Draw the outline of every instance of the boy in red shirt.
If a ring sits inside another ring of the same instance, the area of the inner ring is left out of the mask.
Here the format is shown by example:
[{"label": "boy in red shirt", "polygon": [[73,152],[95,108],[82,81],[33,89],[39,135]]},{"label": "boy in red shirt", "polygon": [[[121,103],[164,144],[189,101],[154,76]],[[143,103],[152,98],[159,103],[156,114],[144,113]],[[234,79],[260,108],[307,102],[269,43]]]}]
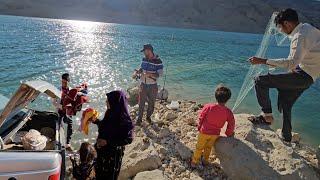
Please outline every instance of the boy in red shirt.
[{"label": "boy in red shirt", "polygon": [[198,128],[199,132],[198,139],[195,151],[191,162],[191,166],[195,167],[198,163],[202,155],[204,160],[203,164],[208,164],[209,157],[211,152],[215,153],[214,145],[217,139],[219,138],[221,129],[225,125],[226,121],[228,123],[226,132],[224,133],[228,136],[232,136],[234,134],[235,122],[234,116],[231,110],[225,106],[225,105],[231,96],[231,89],[221,85],[216,88],[215,96],[217,103],[206,104],[201,111],[199,117],[199,121]]}]

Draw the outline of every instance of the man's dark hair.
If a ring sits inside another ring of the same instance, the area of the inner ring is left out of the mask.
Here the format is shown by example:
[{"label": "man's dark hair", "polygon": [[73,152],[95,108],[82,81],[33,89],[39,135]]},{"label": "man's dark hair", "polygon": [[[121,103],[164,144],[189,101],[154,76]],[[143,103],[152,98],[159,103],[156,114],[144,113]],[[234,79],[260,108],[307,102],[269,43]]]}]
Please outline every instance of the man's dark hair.
[{"label": "man's dark hair", "polygon": [[69,74],[68,73],[64,73],[61,78],[64,80],[69,81],[70,81]]},{"label": "man's dark hair", "polygon": [[299,21],[298,13],[293,9],[289,8],[284,10],[283,10],[279,12],[275,18],[274,23],[277,25],[281,24],[281,26],[284,22],[285,21],[293,22],[298,23]]},{"label": "man's dark hair", "polygon": [[227,87],[223,85],[220,85],[216,88],[215,93],[215,97],[218,103],[225,103],[230,99],[232,94],[231,95],[231,90]]}]

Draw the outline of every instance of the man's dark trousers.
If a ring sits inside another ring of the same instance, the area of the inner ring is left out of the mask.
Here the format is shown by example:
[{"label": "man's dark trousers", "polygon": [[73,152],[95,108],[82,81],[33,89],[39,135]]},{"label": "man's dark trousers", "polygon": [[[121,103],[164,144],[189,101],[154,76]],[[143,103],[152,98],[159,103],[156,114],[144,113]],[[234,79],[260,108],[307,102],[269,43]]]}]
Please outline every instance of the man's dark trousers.
[{"label": "man's dark trousers", "polygon": [[67,124],[67,133],[66,140],[66,144],[70,144],[71,139],[73,132],[73,123],[72,118],[67,116],[66,114],[60,113],[59,112],[60,119],[60,123],[65,122],[63,123]]},{"label": "man's dark trousers", "polygon": [[279,95],[278,102],[278,106],[279,110],[283,112],[283,121],[282,134],[285,141],[291,141],[292,137],[291,133],[292,129],[291,122],[291,113],[292,107],[295,102],[301,95],[301,94],[313,84],[313,78],[299,68],[297,71],[289,73],[279,74],[269,74],[260,76],[255,79],[255,89],[258,102],[261,107],[262,112],[267,113],[272,113],[271,101],[269,95],[269,89],[274,88],[278,89]]},{"label": "man's dark trousers", "polygon": [[150,118],[154,111],[154,108],[158,91],[158,85],[156,84],[147,84],[141,83],[140,87],[139,100],[139,105],[138,120],[136,121],[141,122],[142,120],[144,111],[145,103],[146,102],[148,103],[147,116],[147,118]]}]

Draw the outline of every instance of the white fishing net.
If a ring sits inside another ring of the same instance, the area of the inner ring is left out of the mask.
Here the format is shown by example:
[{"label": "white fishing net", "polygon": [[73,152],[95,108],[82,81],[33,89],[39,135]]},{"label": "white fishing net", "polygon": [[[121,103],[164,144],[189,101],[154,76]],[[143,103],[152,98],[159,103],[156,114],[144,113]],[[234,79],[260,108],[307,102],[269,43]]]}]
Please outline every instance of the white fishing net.
[{"label": "white fishing net", "polygon": [[[262,40],[260,46],[255,55],[256,57],[265,58],[266,58],[267,53],[270,48],[270,46],[274,44],[277,46],[288,46],[290,43],[287,36],[280,32],[278,30],[274,22],[274,20],[278,12],[274,12],[276,13],[273,13],[269,21],[267,26]],[[254,77],[258,76],[258,75],[273,71],[273,69],[268,69],[270,68],[264,65],[251,65],[242,85],[242,86],[232,110],[236,111],[239,106],[254,86]]]}]

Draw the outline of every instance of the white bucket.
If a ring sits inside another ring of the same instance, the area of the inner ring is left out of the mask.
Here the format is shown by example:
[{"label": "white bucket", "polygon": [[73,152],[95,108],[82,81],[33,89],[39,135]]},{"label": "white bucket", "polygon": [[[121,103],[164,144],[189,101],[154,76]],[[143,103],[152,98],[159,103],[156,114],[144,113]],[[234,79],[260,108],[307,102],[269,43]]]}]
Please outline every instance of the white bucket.
[{"label": "white bucket", "polygon": [[171,104],[167,105],[166,107],[172,110],[178,110],[179,108],[179,102],[177,101],[171,101]]}]

